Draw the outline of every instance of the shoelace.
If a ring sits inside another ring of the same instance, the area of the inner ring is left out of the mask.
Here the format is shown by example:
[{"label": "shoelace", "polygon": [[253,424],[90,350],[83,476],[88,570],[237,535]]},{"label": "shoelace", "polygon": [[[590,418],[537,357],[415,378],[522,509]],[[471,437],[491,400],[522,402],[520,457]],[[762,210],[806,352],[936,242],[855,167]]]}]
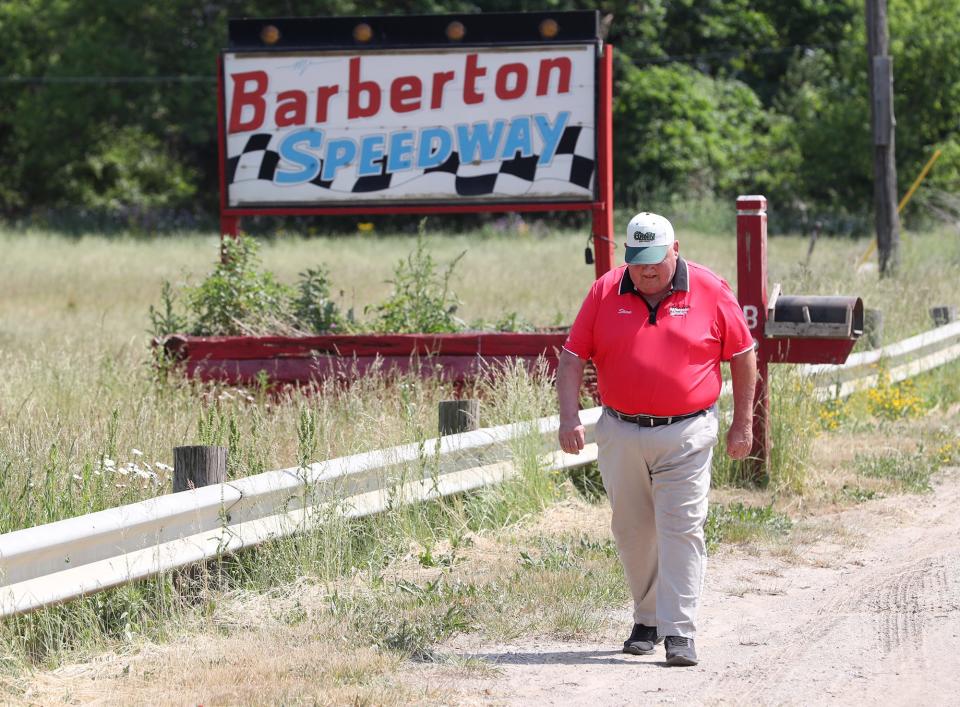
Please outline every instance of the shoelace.
[{"label": "shoelace", "polygon": [[680,648],[684,648],[689,646],[690,639],[686,637],[675,636],[677,637],[670,637],[669,641],[671,645]]}]

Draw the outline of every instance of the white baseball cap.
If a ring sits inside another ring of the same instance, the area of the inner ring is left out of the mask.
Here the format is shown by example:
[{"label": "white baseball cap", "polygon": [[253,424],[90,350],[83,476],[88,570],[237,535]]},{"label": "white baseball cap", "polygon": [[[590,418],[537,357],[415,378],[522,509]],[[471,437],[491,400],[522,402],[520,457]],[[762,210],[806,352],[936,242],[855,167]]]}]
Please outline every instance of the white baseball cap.
[{"label": "white baseball cap", "polygon": [[626,264],[657,264],[663,261],[666,256],[668,248],[672,246],[675,239],[673,227],[667,219],[657,214],[646,212],[642,212],[635,215],[630,221],[626,229],[625,260]]}]

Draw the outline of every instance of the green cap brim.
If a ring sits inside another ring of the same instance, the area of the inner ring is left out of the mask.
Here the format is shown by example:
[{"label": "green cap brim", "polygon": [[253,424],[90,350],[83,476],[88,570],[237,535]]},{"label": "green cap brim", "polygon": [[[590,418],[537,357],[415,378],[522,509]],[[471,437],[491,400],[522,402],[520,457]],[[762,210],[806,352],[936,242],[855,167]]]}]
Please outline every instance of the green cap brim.
[{"label": "green cap brim", "polygon": [[634,265],[643,264],[650,265],[657,264],[663,261],[666,256],[669,246],[658,246],[636,247],[626,246],[625,263]]}]

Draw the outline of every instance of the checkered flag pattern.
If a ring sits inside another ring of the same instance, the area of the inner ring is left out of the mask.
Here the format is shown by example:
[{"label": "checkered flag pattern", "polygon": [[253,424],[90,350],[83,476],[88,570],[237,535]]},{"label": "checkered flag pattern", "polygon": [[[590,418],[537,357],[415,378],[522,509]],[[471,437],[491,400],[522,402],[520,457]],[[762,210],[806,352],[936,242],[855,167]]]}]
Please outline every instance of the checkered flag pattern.
[{"label": "checkered flag pattern", "polygon": [[[487,162],[462,163],[456,151],[442,164],[432,168],[386,173],[387,156],[376,161],[382,166],[380,175],[358,176],[356,163],[338,170],[334,180],[322,180],[319,174],[311,183],[333,195],[369,193],[390,190],[391,196],[430,193],[450,193],[454,188],[456,194],[463,197],[533,195],[558,191],[556,181],[576,186],[588,192],[592,192],[595,172],[593,129],[569,125],[564,131],[550,164],[540,164],[540,155],[523,157],[519,151],[512,159],[503,160],[498,164]],[[255,180],[272,181],[280,160],[278,152],[272,148],[283,137],[268,133],[257,133],[249,137],[241,153],[227,160],[227,184],[238,184]]]}]

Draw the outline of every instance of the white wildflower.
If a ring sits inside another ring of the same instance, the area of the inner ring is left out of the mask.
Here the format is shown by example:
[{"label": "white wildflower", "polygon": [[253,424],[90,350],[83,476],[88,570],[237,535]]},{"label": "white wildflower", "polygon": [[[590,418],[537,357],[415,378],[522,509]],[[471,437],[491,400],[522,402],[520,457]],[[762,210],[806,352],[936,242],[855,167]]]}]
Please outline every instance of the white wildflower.
[{"label": "white wildflower", "polygon": [[116,466],[116,462],[114,460],[107,458],[105,458],[102,463],[103,467],[108,469],[112,468]]},{"label": "white wildflower", "polygon": [[131,450],[131,454],[134,456],[139,457],[144,456],[144,453],[138,449],[134,448],[132,449]]},{"label": "white wildflower", "polygon": [[84,478],[80,475],[78,474],[74,474],[73,473],[72,478],[78,481],[82,481],[83,479]]},{"label": "white wildflower", "polygon": [[138,477],[146,479],[151,479],[156,477],[156,474],[152,472],[143,470],[143,469],[138,468],[134,471]]},{"label": "white wildflower", "polygon": [[162,471],[173,471],[173,467],[158,461],[155,461],[154,466]]}]

